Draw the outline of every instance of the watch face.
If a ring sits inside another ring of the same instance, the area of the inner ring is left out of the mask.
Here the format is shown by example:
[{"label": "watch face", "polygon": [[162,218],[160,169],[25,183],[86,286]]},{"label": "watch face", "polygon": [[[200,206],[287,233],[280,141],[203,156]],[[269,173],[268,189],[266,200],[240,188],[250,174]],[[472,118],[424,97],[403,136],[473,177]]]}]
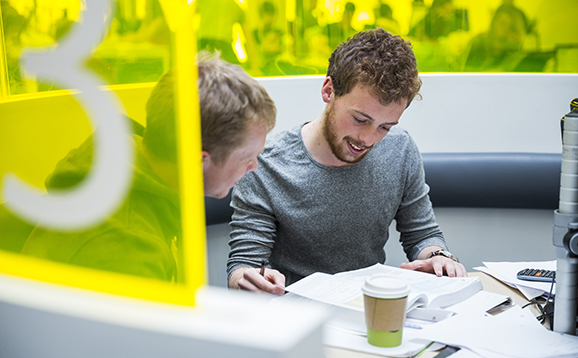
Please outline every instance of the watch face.
[{"label": "watch face", "polygon": [[431,255],[430,257],[441,255],[442,255],[453,260],[457,262],[459,262],[459,261],[456,256],[455,256],[448,251],[443,249],[439,249],[441,250],[434,251]]}]

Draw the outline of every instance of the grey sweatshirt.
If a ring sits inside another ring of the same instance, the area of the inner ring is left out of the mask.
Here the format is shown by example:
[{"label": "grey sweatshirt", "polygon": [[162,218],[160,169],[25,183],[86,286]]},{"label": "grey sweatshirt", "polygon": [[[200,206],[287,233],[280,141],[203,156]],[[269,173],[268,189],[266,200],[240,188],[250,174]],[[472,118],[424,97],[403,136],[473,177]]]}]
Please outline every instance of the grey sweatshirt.
[{"label": "grey sweatshirt", "polygon": [[356,269],[385,262],[384,246],[388,239],[390,223],[395,220],[401,243],[409,261],[415,260],[422,249],[433,244],[447,249],[441,230],[436,222],[425,182],[421,156],[414,142],[405,130],[395,126],[358,164],[342,167],[327,167],[314,160],[305,147],[301,135],[301,125],[270,139],[259,158],[259,167],[255,172],[247,173],[233,190],[231,205],[234,209],[231,225],[230,251],[227,267],[228,276],[239,267],[259,267],[263,259],[268,259],[271,267],[284,274],[288,285],[316,271],[332,273]]}]

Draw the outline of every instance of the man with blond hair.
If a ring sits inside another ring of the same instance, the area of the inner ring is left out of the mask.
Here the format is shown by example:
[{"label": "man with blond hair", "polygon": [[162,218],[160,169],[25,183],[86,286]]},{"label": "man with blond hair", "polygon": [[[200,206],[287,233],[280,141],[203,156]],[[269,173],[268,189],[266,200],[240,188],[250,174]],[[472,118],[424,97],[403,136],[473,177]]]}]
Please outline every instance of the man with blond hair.
[{"label": "man with blond hair", "polygon": [[[245,172],[254,170],[257,166],[257,156],[263,149],[266,135],[275,125],[276,107],[262,85],[250,76],[238,65],[231,64],[208,52],[202,51],[197,55],[198,77],[198,87],[201,117],[203,173],[206,197],[224,198]],[[152,162],[176,163],[176,149],[174,95],[174,74],[170,70],[157,83],[147,103],[147,127],[143,136],[143,145]],[[169,172],[176,177],[176,167]],[[168,183],[177,179],[167,179]]]},{"label": "man with blond hair", "polygon": [[[148,99],[146,128],[133,121],[136,155],[133,185],[123,205],[104,223],[80,232],[67,233],[35,228],[24,245],[23,254],[69,264],[167,281],[180,281],[184,279],[178,272],[181,247],[180,185],[178,177],[175,113],[174,72],[168,71],[157,83]],[[208,54],[200,53],[198,57],[198,85],[201,114],[203,179],[205,196],[223,198],[244,174],[257,168],[257,157],[264,147],[266,135],[274,126],[276,111],[274,104],[263,87],[240,68]],[[87,174],[92,160],[92,141],[90,138],[60,162],[46,181],[48,191],[69,188],[79,183]]]}]

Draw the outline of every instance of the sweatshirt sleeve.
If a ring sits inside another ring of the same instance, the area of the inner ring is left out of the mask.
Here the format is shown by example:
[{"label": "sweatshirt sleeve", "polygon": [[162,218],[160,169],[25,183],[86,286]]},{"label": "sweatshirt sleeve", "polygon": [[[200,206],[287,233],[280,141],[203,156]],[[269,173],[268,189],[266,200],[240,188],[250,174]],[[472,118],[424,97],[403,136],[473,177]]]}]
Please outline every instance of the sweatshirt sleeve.
[{"label": "sweatshirt sleeve", "polygon": [[396,222],[396,228],[400,233],[400,241],[409,261],[415,260],[420,252],[426,247],[435,245],[447,249],[446,243],[441,230],[436,222],[435,216],[429,196],[429,188],[425,182],[425,175],[421,155],[416,145],[411,138],[406,160],[407,166],[406,180],[402,200],[395,218]]},{"label": "sweatshirt sleeve", "polygon": [[231,205],[234,210],[230,224],[232,228],[229,241],[230,251],[227,266],[228,279],[235,270],[242,267],[259,267],[264,259],[269,259],[273,248],[276,229],[276,219],[262,181],[254,171],[244,176],[233,190],[232,195]]}]

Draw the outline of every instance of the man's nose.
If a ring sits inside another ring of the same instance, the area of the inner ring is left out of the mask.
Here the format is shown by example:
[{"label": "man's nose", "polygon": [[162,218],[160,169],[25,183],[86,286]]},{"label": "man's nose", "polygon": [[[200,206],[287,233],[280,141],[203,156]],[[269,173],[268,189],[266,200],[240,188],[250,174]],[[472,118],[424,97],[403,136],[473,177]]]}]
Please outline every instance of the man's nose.
[{"label": "man's nose", "polygon": [[368,128],[363,129],[359,135],[358,139],[360,140],[365,147],[370,147],[374,145],[378,133],[376,129],[372,127],[368,127]]}]

